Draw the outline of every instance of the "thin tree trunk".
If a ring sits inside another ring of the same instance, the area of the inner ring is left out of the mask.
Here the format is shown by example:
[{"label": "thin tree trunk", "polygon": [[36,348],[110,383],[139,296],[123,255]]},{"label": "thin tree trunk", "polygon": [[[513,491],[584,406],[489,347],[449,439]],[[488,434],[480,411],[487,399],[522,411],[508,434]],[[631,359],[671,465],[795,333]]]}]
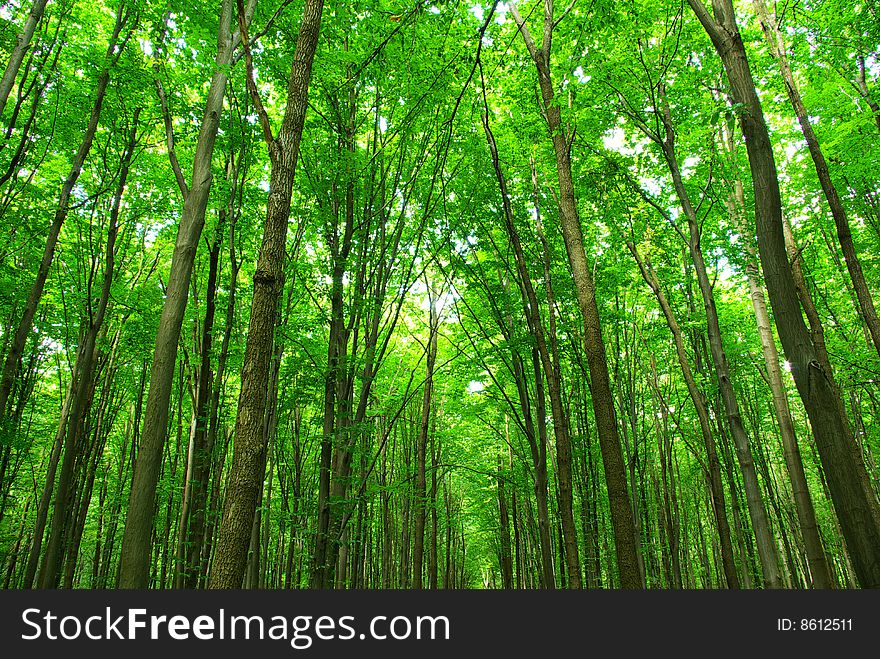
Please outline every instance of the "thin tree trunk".
[{"label": "thin tree trunk", "polygon": [[437,475],[439,459],[439,447],[434,447],[437,441],[436,432],[432,432],[431,447],[431,491],[429,499],[431,506],[431,532],[429,544],[429,588],[436,591],[438,587],[438,523],[437,500]]},{"label": "thin tree trunk", "polygon": [[48,0],[35,0],[30,10],[22,32],[17,35],[16,41],[0,83],[0,116],[2,116],[6,104],[22,62],[31,42],[36,29],[43,15]]},{"label": "thin tree trunk", "polygon": [[43,538],[48,517],[48,513],[55,487],[57,468],[60,458],[67,427],[67,418],[70,412],[70,405],[76,393],[72,381],[62,406],[59,428],[56,433],[49,459],[45,480],[37,509],[32,538],[22,588],[29,589],[33,587],[39,565]]},{"label": "thin tree trunk", "polygon": [[437,342],[439,326],[438,300],[432,295],[429,287],[429,333],[426,360],[426,377],[424,385],[421,419],[417,444],[416,456],[415,511],[413,565],[413,589],[421,590],[423,586],[424,550],[424,541],[426,518],[427,490],[426,477],[426,457],[432,408],[433,381],[434,369],[437,353]]},{"label": "thin tree trunk", "polygon": [[230,219],[229,252],[230,267],[227,304],[224,331],[217,363],[217,369],[213,384],[208,433],[206,443],[206,454],[210,459],[209,472],[212,477],[201,482],[195,492],[193,506],[197,509],[200,501],[204,501],[206,513],[201,516],[196,515],[190,523],[192,531],[192,542],[190,564],[198,567],[185,587],[192,588],[204,586],[207,580],[210,555],[210,547],[214,524],[209,522],[216,508],[216,494],[209,498],[209,481],[214,482],[214,493],[220,488],[216,481],[222,468],[218,469],[218,446],[217,438],[220,431],[220,406],[232,333],[235,324],[237,281],[241,264],[236,255],[236,227],[239,211],[230,203],[229,213]]},{"label": "thin tree trunk", "polygon": [[[324,383],[323,428],[319,468],[318,513],[318,525],[315,548],[312,558],[311,582],[312,588],[326,588],[331,586],[336,542],[331,529],[334,521],[333,490],[341,485],[334,477],[339,451],[334,452],[334,440],[344,431],[345,423],[337,423],[337,413],[349,402],[346,396],[339,396],[344,390],[344,370],[348,347],[348,337],[344,316],[344,276],[351,248],[354,229],[354,210],[353,181],[348,180],[346,187],[345,224],[341,237],[338,231],[338,220],[334,219],[331,237],[328,241],[332,257],[331,314],[328,343],[328,364]],[[354,103],[349,103],[350,119],[347,126],[346,143],[349,153],[353,148],[353,120],[355,113]],[[338,202],[334,199],[333,217],[338,218]]]},{"label": "thin tree trunk", "polygon": [[149,585],[150,562],[150,540],[156,504],[156,491],[166,437],[170,400],[180,335],[197,248],[204,224],[212,178],[211,163],[220,120],[229,72],[238,35],[232,32],[232,0],[223,0],[220,15],[215,63],[193,161],[191,187],[183,190],[184,208],[177,234],[163,308],[156,337],[143,430],[140,440],[133,475],[120,560],[119,588],[145,588]]},{"label": "thin tree trunk", "polygon": [[[541,48],[536,45],[515,6],[510,8],[537,69],[544,113],[553,143],[558,178],[560,222],[584,325],[584,347],[589,368],[592,397],[609,498],[621,588],[642,588],[638,565],[634,523],[623,455],[621,450],[595,288],[587,258],[574,193],[568,133],[561,120],[561,113],[550,74],[550,52],[554,20],[551,0],[545,0],[544,29]],[[557,448],[557,467],[563,479],[570,473],[571,455]],[[570,481],[561,484],[567,491],[562,498],[570,497]],[[579,587],[579,572],[576,578]]]},{"label": "thin tree trunk", "polygon": [[679,532],[675,519],[674,505],[672,488],[674,484],[671,478],[669,465],[670,459],[670,443],[668,429],[668,413],[664,405],[661,409],[661,423],[657,425],[657,441],[660,460],[662,487],[662,510],[669,555],[672,581],[671,586],[677,589],[683,589],[683,583],[679,552]]},{"label": "thin tree trunk", "polygon": [[206,500],[202,494],[206,493],[205,485],[210,473],[211,458],[207,442],[211,385],[211,351],[216,303],[217,278],[223,221],[226,213],[224,208],[220,213],[215,237],[210,251],[208,277],[205,295],[205,311],[201,336],[200,360],[196,390],[196,401],[193,423],[193,431],[186,470],[186,478],[179,522],[174,584],[176,588],[191,587],[198,578],[199,563],[197,559],[195,535],[203,526]]},{"label": "thin tree trunk", "polygon": [[[518,393],[523,419],[524,430],[531,453],[534,472],[534,488],[538,518],[538,537],[541,560],[541,588],[555,589],[548,501],[548,482],[545,438],[536,434],[523,362],[518,352],[514,351],[512,358],[514,377]],[[543,388],[536,392],[535,401],[537,407],[536,414],[539,418],[544,415]],[[540,364],[534,363],[535,374],[540,377]],[[537,355],[533,355],[533,362],[537,362]],[[536,378],[536,388],[541,381]]]}]

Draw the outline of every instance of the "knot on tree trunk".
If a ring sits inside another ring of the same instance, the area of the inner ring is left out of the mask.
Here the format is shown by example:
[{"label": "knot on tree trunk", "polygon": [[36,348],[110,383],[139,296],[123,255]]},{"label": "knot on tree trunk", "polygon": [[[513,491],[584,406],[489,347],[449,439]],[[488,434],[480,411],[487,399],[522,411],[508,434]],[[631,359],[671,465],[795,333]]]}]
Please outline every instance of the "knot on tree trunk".
[{"label": "knot on tree trunk", "polygon": [[267,269],[262,269],[258,268],[255,272],[253,277],[254,283],[263,285],[272,286],[276,283],[278,278],[274,273]]}]

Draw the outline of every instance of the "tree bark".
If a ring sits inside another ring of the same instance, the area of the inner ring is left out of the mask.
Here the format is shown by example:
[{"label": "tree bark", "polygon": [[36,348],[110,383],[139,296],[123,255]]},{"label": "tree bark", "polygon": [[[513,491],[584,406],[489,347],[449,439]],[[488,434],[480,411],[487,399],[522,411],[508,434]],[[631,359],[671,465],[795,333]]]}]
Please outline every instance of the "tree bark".
[{"label": "tree bark", "polygon": [[700,0],[687,0],[704,27],[721,59],[728,76],[734,101],[742,106],[740,124],[746,143],[754,187],[758,248],[778,332],[798,390],[810,421],[831,494],[859,582],[864,587],[880,587],[880,507],[872,491],[848,422],[839,404],[831,373],[818,359],[816,348],[801,315],[794,278],[785,248],[780,189],[770,137],[751,73],[744,45],[736,21],[732,0],[713,0],[714,19]]},{"label": "tree bark", "polygon": [[170,400],[181,328],[185,312],[195,256],[204,224],[212,177],[212,159],[235,42],[232,30],[232,0],[223,0],[218,28],[217,53],[194,157],[191,185],[185,195],[183,212],[177,233],[163,308],[156,337],[143,430],[137,450],[120,559],[119,588],[146,588],[149,584],[150,560],[150,542],[156,503],[155,499],[167,429]]},{"label": "tree bark", "polygon": [[[209,584],[209,588],[240,588],[246,567],[249,541],[260,486],[264,478],[266,455],[263,429],[273,338],[278,312],[278,304],[283,287],[287,228],[296,167],[308,103],[308,87],[319,36],[323,0],[306,0],[288,83],[287,104],[278,137],[268,143],[272,162],[270,186],[264,232],[256,269],[249,327],[241,376],[241,388],[236,424],[232,467],[229,476],[223,515]],[[243,33],[246,49],[248,35]]]},{"label": "tree bark", "polygon": [[[552,546],[550,531],[546,445],[542,437],[537,436],[533,417],[523,361],[518,352],[514,350],[512,356],[513,372],[522,414],[524,431],[531,453],[534,476],[534,488],[538,517],[538,542],[541,559],[541,587],[547,589],[555,589],[555,577],[553,569]],[[535,401],[538,408],[536,412],[538,416],[544,414],[543,387],[536,392]],[[536,375],[540,375],[540,364],[534,363]],[[537,355],[533,354],[533,361],[537,363]],[[537,389],[539,380],[535,380]]]},{"label": "tree bark", "polygon": [[[550,52],[553,23],[552,1],[546,0],[545,6],[543,42],[540,48],[536,45],[515,6],[510,8],[537,70],[544,115],[553,144],[558,179],[560,222],[575,285],[578,303],[584,324],[584,344],[589,370],[592,397],[609,498],[621,588],[642,588],[638,565],[635,529],[623,455],[621,449],[595,288],[584,246],[583,236],[574,195],[568,132],[562,124],[559,103],[555,96],[550,69]],[[570,502],[571,490],[570,472],[572,455],[557,448],[557,467],[559,471],[561,499]]]},{"label": "tree bark", "polygon": [[205,311],[199,349],[200,362],[198,371],[192,436],[187,458],[186,476],[178,530],[174,584],[176,588],[193,588],[197,583],[200,568],[197,549],[204,522],[207,490],[205,486],[210,473],[211,458],[207,439],[208,431],[210,394],[212,390],[211,356],[214,324],[219,257],[222,240],[223,221],[226,213],[225,209],[220,212],[216,233],[209,255],[209,265],[205,296]]}]

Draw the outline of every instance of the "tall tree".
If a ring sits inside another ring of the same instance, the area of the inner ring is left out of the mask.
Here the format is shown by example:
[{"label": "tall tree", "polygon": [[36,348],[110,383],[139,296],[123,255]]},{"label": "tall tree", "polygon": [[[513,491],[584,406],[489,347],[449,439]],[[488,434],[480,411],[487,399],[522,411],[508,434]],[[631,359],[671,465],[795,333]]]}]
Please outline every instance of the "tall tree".
[{"label": "tall tree", "polygon": [[701,0],[687,0],[709,36],[725,67],[734,101],[742,106],[739,117],[747,149],[752,176],[759,253],[778,332],[798,390],[810,420],[819,453],[828,480],[828,484],[859,582],[864,587],[880,587],[880,506],[868,480],[867,473],[830,376],[817,358],[815,346],[801,314],[791,267],[785,250],[779,182],[772,146],[761,103],[754,84],[747,55],[737,23],[732,0],[712,0],[712,15]]},{"label": "tall tree", "polygon": [[427,515],[427,495],[426,464],[433,399],[433,381],[437,352],[437,336],[439,329],[439,301],[428,283],[429,315],[428,331],[429,330],[426,360],[426,374],[424,386],[421,418],[416,450],[416,479],[415,496],[416,502],[413,557],[413,588],[420,591],[423,587],[424,563],[424,544]]},{"label": "tall tree", "polygon": [[[537,45],[515,5],[511,7],[511,12],[537,70],[543,112],[552,140],[557,169],[559,216],[584,327],[584,344],[591,377],[590,383],[610,503],[621,588],[643,588],[638,568],[634,524],[615,412],[605,347],[603,341],[595,286],[587,257],[575,198],[571,164],[571,141],[569,132],[563,124],[560,105],[551,75],[551,47],[555,21],[552,0],[544,0],[542,45]],[[558,447],[557,454],[563,515],[571,510],[571,453],[569,447]],[[580,587],[580,573],[569,575],[572,587]]]},{"label": "tall tree", "polygon": [[661,132],[655,132],[635,114],[631,115],[645,135],[659,146],[669,171],[677,198],[687,223],[687,233],[679,229],[672,218],[664,212],[664,219],[679,232],[681,238],[686,245],[694,268],[706,316],[710,353],[729,428],[733,437],[749,510],[766,588],[780,588],[781,582],[775,540],[772,535],[758,480],[749,440],[743,422],[723,341],[713,286],[710,280],[702,245],[702,227],[697,211],[704,200],[698,198],[696,206],[685,184],[681,169],[676,139],[677,135],[667,94],[665,82],[661,80],[651,91]]},{"label": "tall tree", "polygon": [[[193,159],[191,183],[188,187],[179,167],[174,149],[168,151],[184,202],[183,213],[179,223],[161,317],[157,329],[143,429],[137,449],[120,560],[119,586],[125,588],[145,588],[149,582],[150,543],[155,507],[156,490],[166,438],[170,401],[180,335],[196,253],[203,228],[213,178],[212,158],[221,116],[228,77],[239,35],[232,30],[232,0],[223,0],[219,14],[216,58]],[[248,17],[253,13],[254,0],[250,0]],[[170,132],[167,140],[173,144]]]},{"label": "tall tree", "polygon": [[323,0],[306,0],[289,78],[285,112],[277,137],[272,135],[268,116],[260,100],[254,79],[244,6],[238,0],[239,24],[243,38],[248,66],[248,86],[259,114],[272,165],[270,186],[263,237],[255,274],[250,320],[241,377],[242,384],[236,421],[234,452],[218,543],[209,582],[209,588],[237,588],[242,584],[258,492],[265,477],[266,448],[263,433],[269,365],[277,317],[277,306],[283,287],[287,229],[296,167],[308,103],[308,89],[319,38]]}]

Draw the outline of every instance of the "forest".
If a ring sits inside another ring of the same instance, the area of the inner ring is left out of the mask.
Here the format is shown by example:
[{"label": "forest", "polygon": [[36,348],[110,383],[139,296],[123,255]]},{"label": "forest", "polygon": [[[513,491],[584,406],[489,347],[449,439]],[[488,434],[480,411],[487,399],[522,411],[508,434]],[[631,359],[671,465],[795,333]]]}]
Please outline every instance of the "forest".
[{"label": "forest", "polygon": [[874,298],[880,287],[880,9],[872,0],[358,0],[326,4],[321,0],[5,0],[0,6],[0,561],[2,588],[302,589],[844,589],[880,587],[880,324]]}]

